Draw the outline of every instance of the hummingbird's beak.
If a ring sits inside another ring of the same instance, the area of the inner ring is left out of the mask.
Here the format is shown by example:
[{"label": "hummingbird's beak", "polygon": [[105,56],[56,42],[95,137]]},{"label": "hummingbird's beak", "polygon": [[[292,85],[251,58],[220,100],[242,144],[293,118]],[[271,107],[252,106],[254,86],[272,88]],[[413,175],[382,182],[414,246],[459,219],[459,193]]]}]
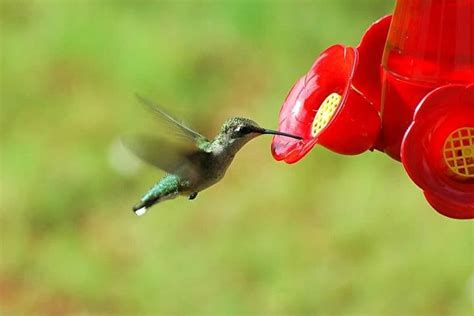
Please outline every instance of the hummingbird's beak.
[{"label": "hummingbird's beak", "polygon": [[265,134],[278,135],[293,138],[298,140],[302,140],[302,137],[301,137],[287,133],[282,132],[268,129],[262,128],[256,128],[255,131],[256,133]]}]

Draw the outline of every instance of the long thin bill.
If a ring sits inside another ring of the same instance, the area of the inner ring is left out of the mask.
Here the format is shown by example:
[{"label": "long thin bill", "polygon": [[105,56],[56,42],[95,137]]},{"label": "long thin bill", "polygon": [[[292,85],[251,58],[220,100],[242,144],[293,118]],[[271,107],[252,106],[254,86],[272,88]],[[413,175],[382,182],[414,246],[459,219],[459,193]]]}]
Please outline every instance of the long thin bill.
[{"label": "long thin bill", "polygon": [[302,140],[302,137],[301,137],[287,133],[282,132],[268,129],[262,129],[261,132],[263,134],[267,134],[278,135],[292,138],[300,140]]}]

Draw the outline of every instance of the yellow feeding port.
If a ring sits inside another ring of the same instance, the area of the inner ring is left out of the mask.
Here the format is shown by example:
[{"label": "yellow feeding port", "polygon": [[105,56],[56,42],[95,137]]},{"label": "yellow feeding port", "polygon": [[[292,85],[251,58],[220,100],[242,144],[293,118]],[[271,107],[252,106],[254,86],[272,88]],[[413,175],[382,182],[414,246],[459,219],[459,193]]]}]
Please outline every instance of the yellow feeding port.
[{"label": "yellow feeding port", "polygon": [[316,114],[313,122],[312,127],[311,133],[313,137],[319,134],[321,130],[325,128],[332,118],[336,111],[342,99],[342,96],[336,93],[332,93],[323,101]]},{"label": "yellow feeding port", "polygon": [[446,164],[452,172],[461,177],[470,179],[474,179],[474,128],[470,127],[464,127],[456,130],[448,136],[445,142],[444,149],[444,157]]}]

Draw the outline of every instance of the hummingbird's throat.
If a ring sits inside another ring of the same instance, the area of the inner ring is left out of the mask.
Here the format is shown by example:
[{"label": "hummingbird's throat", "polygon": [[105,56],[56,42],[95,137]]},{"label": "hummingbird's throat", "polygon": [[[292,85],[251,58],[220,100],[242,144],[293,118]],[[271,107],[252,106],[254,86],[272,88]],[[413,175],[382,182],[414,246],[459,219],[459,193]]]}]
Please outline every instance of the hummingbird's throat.
[{"label": "hummingbird's throat", "polygon": [[336,112],[342,100],[342,96],[337,93],[332,93],[326,97],[317,111],[311,127],[311,133],[312,137],[316,137],[329,123]]}]

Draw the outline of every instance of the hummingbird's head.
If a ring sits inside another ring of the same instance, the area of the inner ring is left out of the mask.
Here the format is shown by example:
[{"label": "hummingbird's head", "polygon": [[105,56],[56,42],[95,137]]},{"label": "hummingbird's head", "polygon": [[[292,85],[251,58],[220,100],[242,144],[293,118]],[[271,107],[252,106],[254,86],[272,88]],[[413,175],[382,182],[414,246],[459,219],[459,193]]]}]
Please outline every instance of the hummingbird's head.
[{"label": "hummingbird's head", "polygon": [[255,122],[249,119],[245,118],[238,117],[234,117],[227,120],[223,125],[221,129],[220,135],[222,136],[222,140],[233,147],[239,149],[246,143],[252,139],[258,136],[265,134],[269,134],[285,136],[294,138],[301,139],[301,137],[277,131],[266,129],[261,127]]}]

